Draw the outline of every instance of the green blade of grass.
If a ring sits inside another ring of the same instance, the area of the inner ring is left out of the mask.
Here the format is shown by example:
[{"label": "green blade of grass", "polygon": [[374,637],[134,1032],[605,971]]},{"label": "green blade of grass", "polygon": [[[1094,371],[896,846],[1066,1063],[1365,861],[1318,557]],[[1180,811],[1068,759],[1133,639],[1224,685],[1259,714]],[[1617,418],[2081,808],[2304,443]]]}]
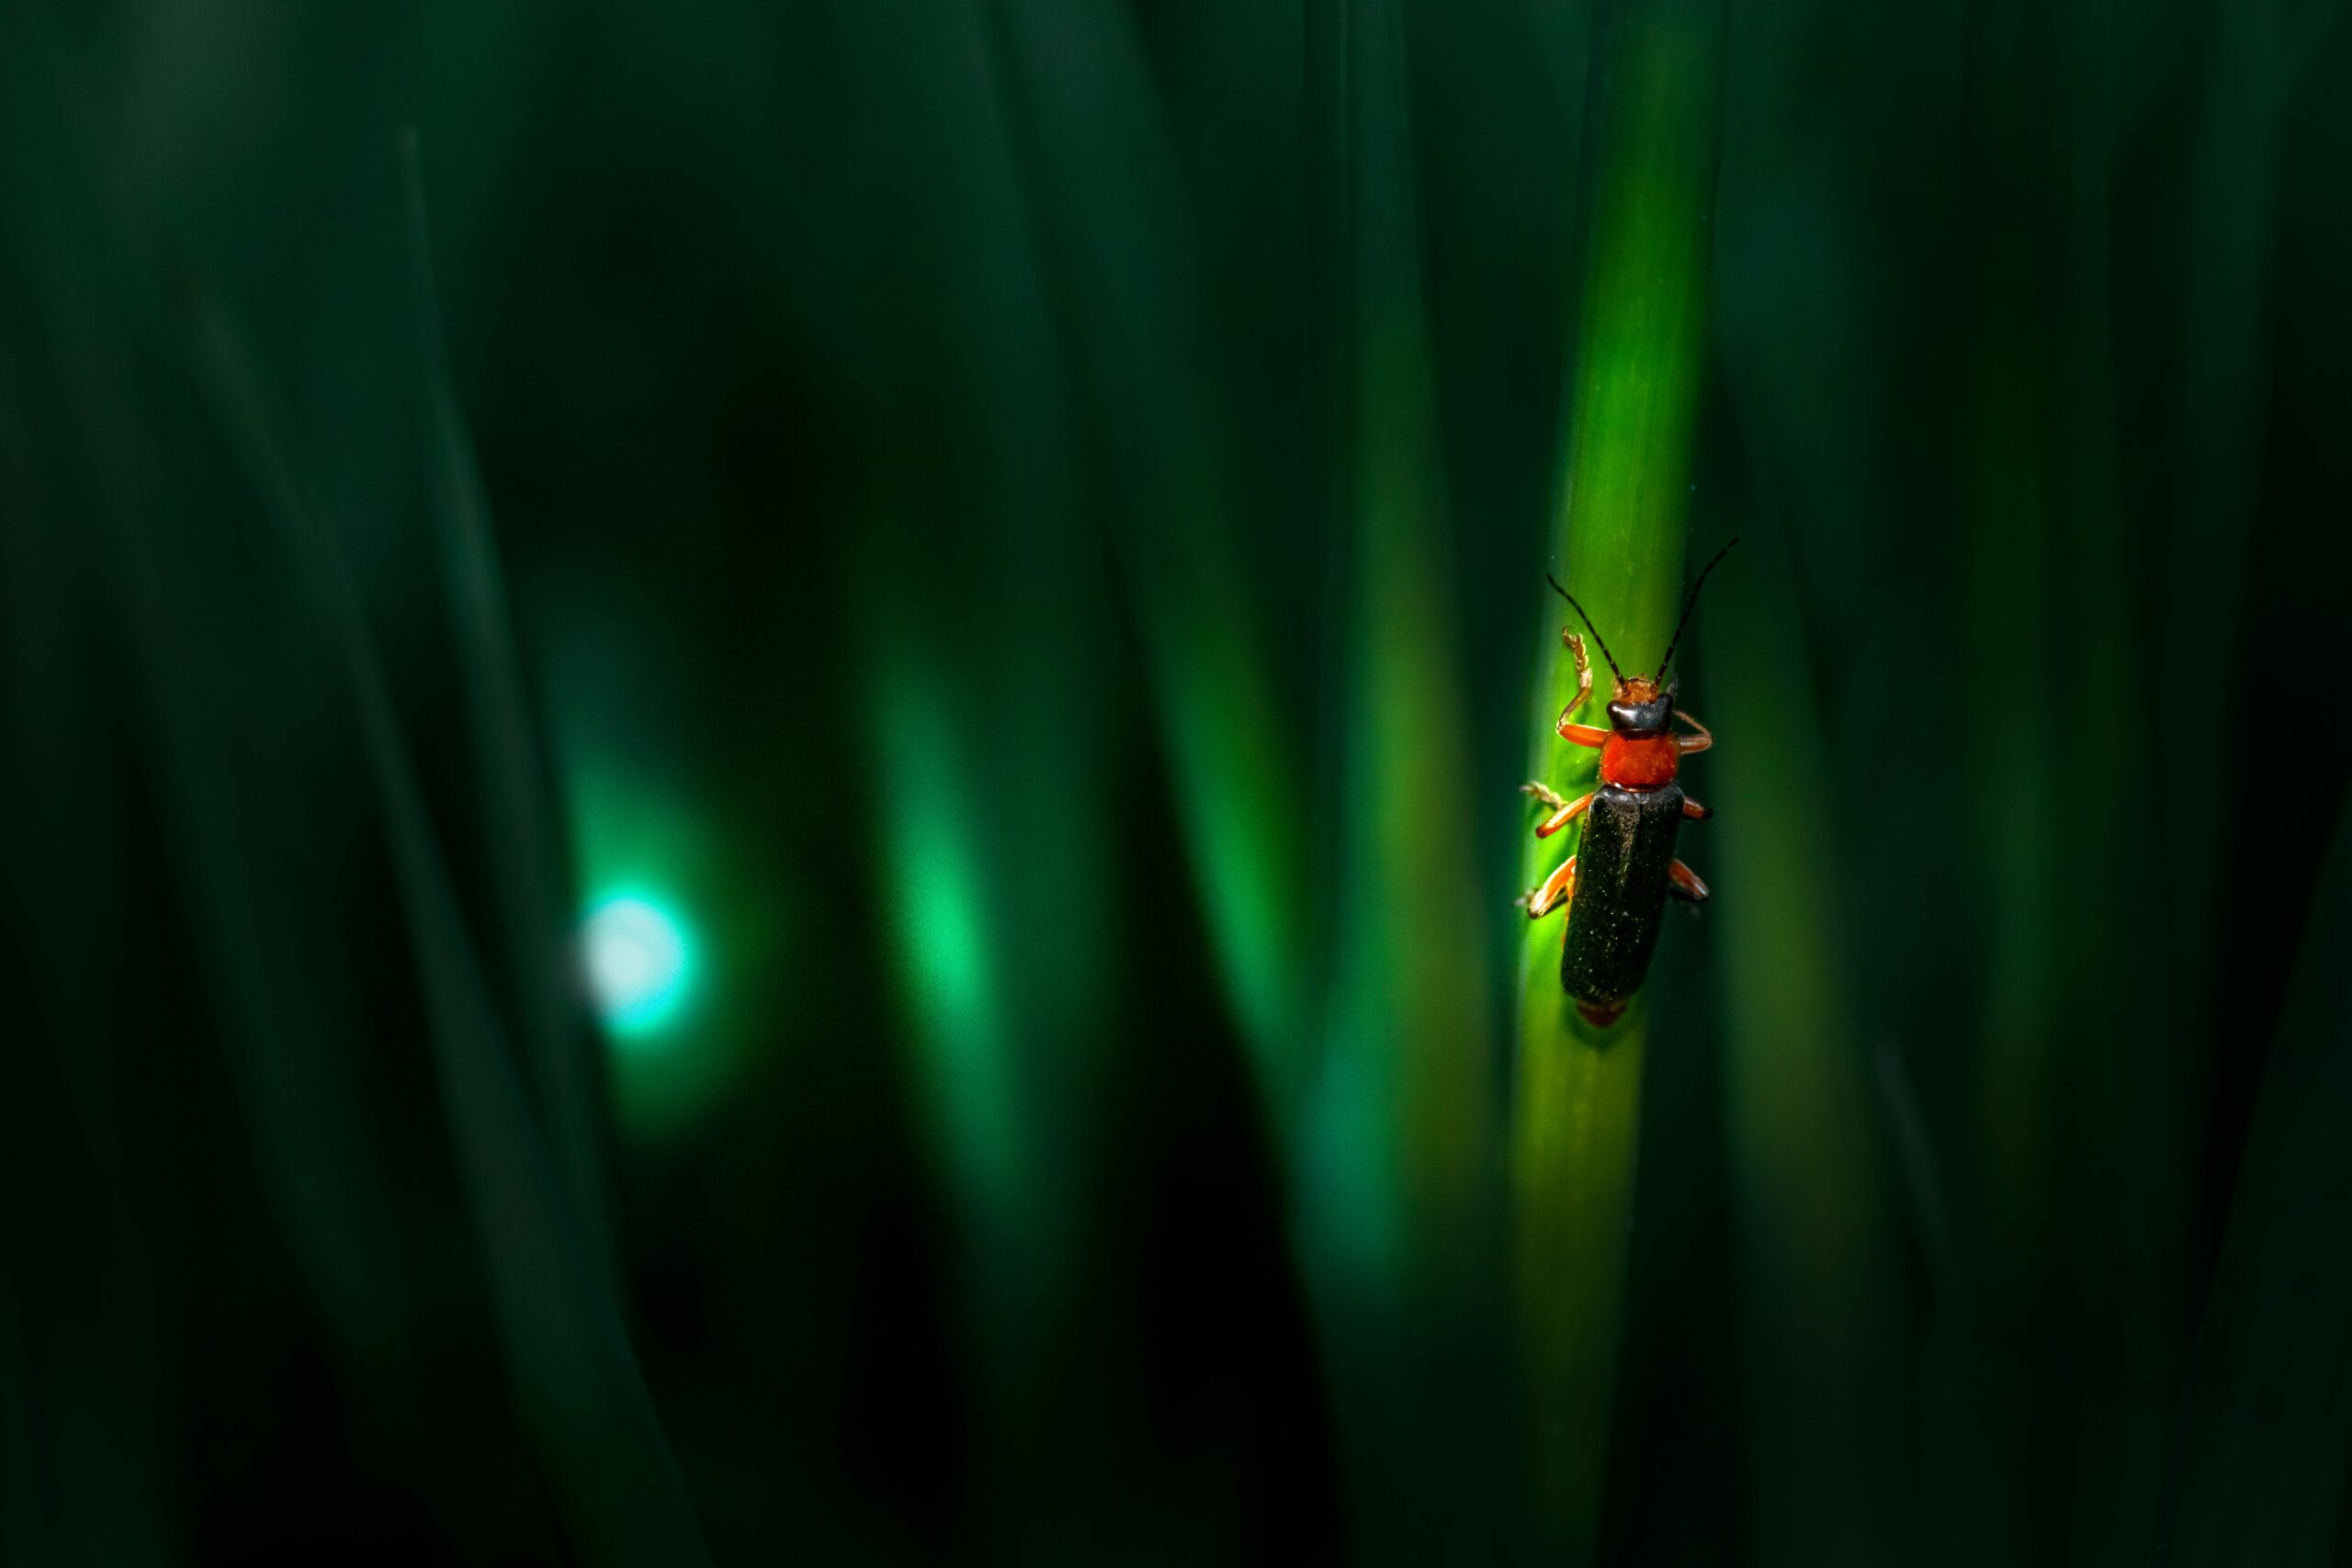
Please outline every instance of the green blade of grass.
[{"label": "green blade of grass", "polygon": [[[1708,0],[1628,0],[1604,11],[1586,265],[1555,548],[1556,567],[1630,673],[1651,668],[1665,649],[1679,606],[1692,468],[1705,369],[1705,310],[1719,109],[1722,6]],[[1512,1150],[1532,1526],[1549,1552],[1583,1561],[1595,1541],[1613,1388],[1637,1134],[1645,1010],[1640,1001],[1608,1032],[1595,1032],[1575,1013],[1558,975],[1562,915],[1522,930]],[[1545,589],[1533,690],[1532,776],[1570,796],[1592,787],[1597,754],[1557,739],[1552,727],[1576,689],[1572,663],[1560,643],[1566,607]],[[1572,847],[1530,836],[1521,886],[1535,886]],[[1609,674],[1589,636],[1587,643],[1604,694]]]}]

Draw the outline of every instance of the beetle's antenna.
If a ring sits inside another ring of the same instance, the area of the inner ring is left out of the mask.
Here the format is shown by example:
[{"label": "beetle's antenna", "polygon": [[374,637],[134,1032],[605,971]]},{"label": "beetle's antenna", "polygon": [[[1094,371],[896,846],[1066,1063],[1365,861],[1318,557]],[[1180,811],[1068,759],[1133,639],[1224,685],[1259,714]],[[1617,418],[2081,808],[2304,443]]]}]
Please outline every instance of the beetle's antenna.
[{"label": "beetle's antenna", "polygon": [[1576,611],[1590,631],[1614,677],[1622,683],[1623,678],[1600,635],[1580,605],[1547,570],[1546,580]]},{"label": "beetle's antenna", "polygon": [[1740,541],[1736,535],[1716,552],[1702,570],[1694,584],[1668,649],[1658,667],[1657,679],[1663,682],[1666,672],[1708,575],[1722,559]]}]

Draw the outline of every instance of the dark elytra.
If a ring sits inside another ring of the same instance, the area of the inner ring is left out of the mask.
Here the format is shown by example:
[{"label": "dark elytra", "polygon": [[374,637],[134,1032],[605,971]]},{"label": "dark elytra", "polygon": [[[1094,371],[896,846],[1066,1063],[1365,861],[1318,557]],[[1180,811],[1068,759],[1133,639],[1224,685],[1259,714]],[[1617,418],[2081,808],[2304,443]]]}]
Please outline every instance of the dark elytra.
[{"label": "dark elytra", "polygon": [[1564,987],[1577,1000],[1606,1009],[1622,1004],[1640,987],[1657,940],[1685,797],[1679,784],[1668,784],[1639,792],[1604,784],[1585,818],[1563,950],[1561,973]]}]

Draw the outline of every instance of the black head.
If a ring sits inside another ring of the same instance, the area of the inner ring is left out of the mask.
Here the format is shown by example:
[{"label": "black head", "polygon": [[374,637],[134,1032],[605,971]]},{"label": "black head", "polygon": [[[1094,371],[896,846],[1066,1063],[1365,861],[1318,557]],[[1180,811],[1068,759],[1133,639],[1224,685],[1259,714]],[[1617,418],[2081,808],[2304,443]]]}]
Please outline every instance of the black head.
[{"label": "black head", "polygon": [[1666,732],[1671,725],[1679,682],[1670,682],[1662,687],[1646,677],[1638,676],[1618,682],[1613,700],[1607,706],[1613,732],[1630,738],[1654,737]]}]

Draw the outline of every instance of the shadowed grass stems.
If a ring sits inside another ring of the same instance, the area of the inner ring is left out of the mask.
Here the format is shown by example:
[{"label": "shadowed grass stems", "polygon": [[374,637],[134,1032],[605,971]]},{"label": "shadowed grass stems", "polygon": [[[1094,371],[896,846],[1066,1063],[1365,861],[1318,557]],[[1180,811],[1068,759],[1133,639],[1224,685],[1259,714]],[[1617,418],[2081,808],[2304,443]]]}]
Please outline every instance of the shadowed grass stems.
[{"label": "shadowed grass stems", "polygon": [[446,1113],[499,1320],[517,1413],[543,1464],[575,1550],[587,1562],[698,1563],[707,1554],[602,1270],[563,1190],[466,922],[390,694],[334,538],[305,507],[254,367],[220,314],[195,299],[191,333],[220,419],[251,466],[253,480],[327,617],[331,652],[359,722],[389,832]]},{"label": "shadowed grass stems", "polygon": [[2352,1251],[2342,1244],[2342,1202],[2352,1190],[2352,1144],[2343,1134],[2352,1111],[2352,1007],[2329,971],[2352,946],[2352,812],[2339,811],[2259,1091],[2221,1257],[2178,1404],[2168,1472],[2178,1480],[2163,1505],[2162,1561],[2180,1564],[2259,1563],[2293,1568],[2341,1561],[2345,1476],[2352,1460],[2352,1349],[2343,1327],[2352,1317]]},{"label": "shadowed grass stems", "polygon": [[560,809],[526,682],[485,493],[447,365],[415,127],[401,130],[398,145],[413,298],[423,459],[467,702],[466,709],[499,922],[496,951],[539,1117],[591,1265],[600,1276],[614,1279],[604,1161],[606,1118],[593,1032],[586,1027],[557,815]]}]

